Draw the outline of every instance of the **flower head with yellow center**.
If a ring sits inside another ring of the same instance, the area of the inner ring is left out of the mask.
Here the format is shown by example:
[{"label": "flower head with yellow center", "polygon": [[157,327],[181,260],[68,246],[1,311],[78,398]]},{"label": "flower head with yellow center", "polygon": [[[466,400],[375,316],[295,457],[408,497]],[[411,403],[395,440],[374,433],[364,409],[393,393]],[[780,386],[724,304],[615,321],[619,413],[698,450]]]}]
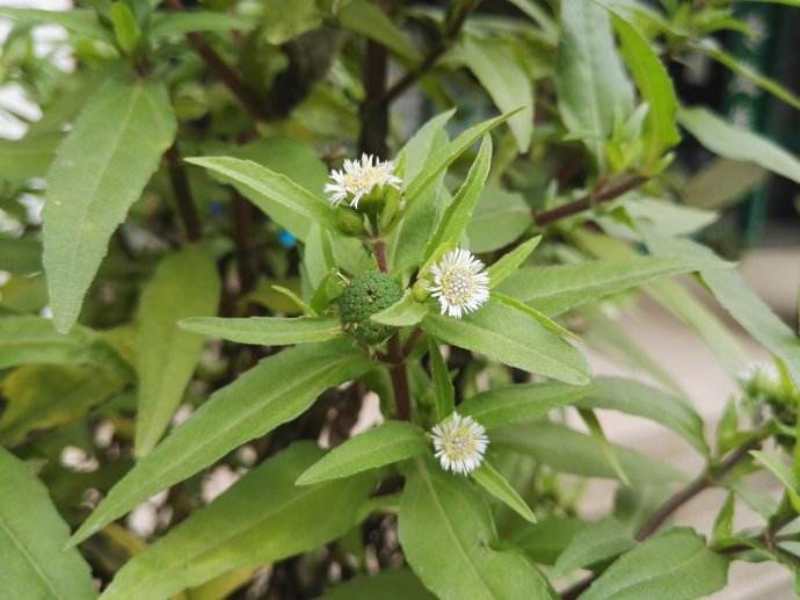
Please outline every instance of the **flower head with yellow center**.
[{"label": "flower head with yellow center", "polygon": [[431,267],[431,271],[434,281],[429,290],[438,301],[441,309],[441,313],[459,319],[464,315],[477,310],[489,300],[489,277],[482,262],[465,249],[456,249],[445,254],[439,262]]},{"label": "flower head with yellow center", "polygon": [[341,170],[331,170],[330,179],[324,189],[332,205],[336,206],[348,200],[350,207],[357,208],[360,200],[375,190],[390,186],[399,190],[402,180],[394,174],[394,163],[390,161],[380,161],[376,156],[363,154],[360,160],[345,160]]},{"label": "flower head with yellow center", "polygon": [[431,429],[431,435],[435,451],[435,455],[443,469],[465,475],[469,474],[478,468],[483,460],[489,441],[484,428],[471,417],[454,413],[449,417]]}]

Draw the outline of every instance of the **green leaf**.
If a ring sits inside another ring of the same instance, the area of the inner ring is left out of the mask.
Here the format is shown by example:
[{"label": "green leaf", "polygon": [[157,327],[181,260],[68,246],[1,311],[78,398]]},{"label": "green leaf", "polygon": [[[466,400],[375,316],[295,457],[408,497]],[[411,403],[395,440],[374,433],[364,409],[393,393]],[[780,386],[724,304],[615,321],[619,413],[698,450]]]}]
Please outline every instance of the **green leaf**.
[{"label": "green leaf", "polygon": [[178,12],[155,12],[151,14],[151,24],[149,32],[149,37],[155,40],[171,36],[178,36],[193,32],[226,32],[232,30],[236,30],[244,32],[251,30],[257,25],[257,21],[248,17],[220,12],[197,10]]},{"label": "green leaf", "polygon": [[[219,303],[221,287],[215,262],[202,248],[188,247],[182,251],[168,256],[161,261],[152,279],[143,290],[138,311],[138,327],[136,341],[136,363],[138,378],[138,411],[136,423],[135,453],[139,458],[150,452],[162,436],[182,399],[186,387],[194,372],[203,348],[203,338],[179,328],[179,321],[193,316],[215,314]],[[184,293],[191,288],[191,294]]]},{"label": "green leaf", "polygon": [[[23,182],[35,177],[44,177],[55,156],[57,148],[63,137],[62,133],[52,133],[48,132],[37,134],[30,133],[21,139],[17,140],[0,139],[0,178],[14,183]],[[2,8],[0,8],[0,15],[2,15]]]},{"label": "green leaf", "polygon": [[416,301],[412,292],[407,290],[402,299],[385,309],[370,316],[370,319],[383,324],[398,327],[412,326],[420,323],[429,312],[429,308],[427,304]]},{"label": "green leaf", "polygon": [[57,24],[74,33],[92,38],[96,38],[111,41],[110,33],[99,23],[96,10],[71,8],[64,11],[18,8],[10,7],[0,7],[0,16],[24,22],[29,22],[35,24]]},{"label": "green leaf", "polygon": [[423,328],[429,333],[450,344],[485,354],[489,357],[514,367],[577,385],[583,385],[589,382],[588,367],[581,353],[545,328],[541,324],[524,313],[499,301],[491,300],[482,308],[460,320],[430,313],[423,321]]},{"label": "green leaf", "polygon": [[118,0],[110,5],[109,15],[118,45],[122,49],[124,53],[129,54],[135,50],[140,40],[141,34],[136,18],[128,5],[120,0]]},{"label": "green leaf", "polygon": [[388,421],[346,441],[332,450],[302,473],[297,480],[297,485],[304,486],[341,478],[411,458],[427,451],[430,446],[424,432],[418,427],[409,423],[397,421]]},{"label": "green leaf", "polygon": [[487,460],[484,460],[480,467],[471,474],[472,479],[482,487],[487,492],[508,506],[524,519],[529,522],[534,523],[537,521],[536,516],[520,495],[501,473],[494,468]]},{"label": "green leaf", "polygon": [[[42,270],[41,261],[41,256],[42,250],[41,243],[36,240],[25,237],[21,238],[10,239],[0,238],[0,270],[15,274],[27,275],[40,272]],[[2,158],[0,155],[0,163],[2,163]]]},{"label": "green leaf", "polygon": [[560,383],[548,383],[516,384],[485,391],[465,400],[458,408],[460,414],[471,416],[488,430],[515,424],[531,423],[542,420],[554,409],[575,404],[590,390],[592,386],[573,386]]},{"label": "green leaf", "polygon": [[[443,150],[430,157],[416,176],[408,184],[405,191],[405,199],[408,207],[426,191],[445,170],[479,139],[496,127],[506,121],[520,110],[521,108],[485,121],[467,129],[447,145]],[[441,116],[447,115],[449,119],[449,113]]]},{"label": "green leaf", "polygon": [[779,480],[783,486],[787,494],[792,506],[796,512],[800,512],[800,484],[795,473],[792,468],[785,463],[783,457],[779,454],[775,452],[755,451],[751,451],[750,454]]},{"label": "green leaf", "polygon": [[96,338],[91,330],[84,328],[75,328],[68,334],[61,334],[56,331],[51,320],[40,317],[28,316],[10,316],[0,320],[0,369],[28,363],[73,364],[90,361],[90,346]]},{"label": "green leaf", "polygon": [[549,565],[553,565],[564,550],[568,547],[575,536],[588,525],[577,518],[549,517],[535,524],[529,525],[516,529],[512,535],[511,542],[533,560],[538,563]]},{"label": "green leaf", "polygon": [[576,405],[583,408],[616,410],[628,414],[652,420],[670,429],[682,437],[704,455],[708,455],[709,451],[703,432],[703,423],[701,418],[687,400],[680,396],[666,392],[631,379],[619,377],[597,377],[593,381],[586,394],[576,400]]},{"label": "green leaf", "polygon": [[800,337],[770,309],[768,305],[753,291],[746,284],[739,273],[731,270],[709,269],[701,272],[701,277],[721,305],[757,340],[765,347],[784,361],[796,385],[800,386]]},{"label": "green leaf", "polygon": [[29,598],[83,600],[96,598],[89,567],[76,549],[63,550],[69,534],[69,528],[61,518],[49,497],[47,489],[33,474],[31,466],[20,460],[4,449],[0,447],[0,470],[4,482],[0,487],[0,562],[3,566],[0,572],[0,585],[6,598]]},{"label": "green leaf", "polygon": [[555,598],[545,579],[523,555],[512,551],[497,551],[491,547],[497,536],[487,504],[465,478],[449,475],[421,460],[417,460],[407,477],[401,503],[399,523],[399,537],[407,560],[416,574],[430,590],[443,600],[533,600]]},{"label": "green leaf", "polygon": [[577,569],[585,568],[615,557],[629,550],[635,546],[635,542],[628,529],[613,518],[608,518],[601,521],[591,524],[577,533],[555,563],[554,573],[556,577],[566,575]]},{"label": "green leaf", "polygon": [[183,329],[217,339],[222,339],[244,344],[267,345],[285,345],[333,340],[342,335],[342,327],[338,319],[332,318],[302,317],[295,318],[265,317],[235,318],[196,317],[182,320],[180,325]]},{"label": "green leaf", "polygon": [[4,378],[0,387],[7,404],[0,420],[0,442],[8,446],[13,446],[23,442],[28,434],[32,432],[68,424],[81,418],[93,407],[101,404],[121,391],[129,381],[123,374],[102,364],[95,364],[91,366],[42,365],[26,365],[17,369]]},{"label": "green leaf", "polygon": [[73,537],[73,543],[80,542],[155,493],[194,474],[245,442],[263,435],[304,412],[325,389],[360,376],[372,367],[370,361],[347,341],[293,347],[267,358],[241,376],[233,383],[219,390],[185,423],[166,438],[134,467],[109,493]]},{"label": "green leaf", "polygon": [[678,102],[669,74],[650,44],[634,25],[619,17],[613,16],[614,26],[620,38],[622,54],[643,98],[649,104],[649,110],[646,118],[644,135],[647,152],[647,164],[653,165],[666,150],[676,145],[681,139],[676,123]]},{"label": "green leaf", "polygon": [[707,548],[703,539],[692,530],[682,528],[672,530],[639,545],[616,561],[603,573],[582,596],[582,600],[629,600],[646,598],[650,600],[691,600],[708,596],[725,586],[727,581],[728,561]]},{"label": "green leaf", "polygon": [[189,163],[209,169],[223,181],[230,183],[280,225],[288,230],[299,239],[304,240],[313,224],[318,224],[336,232],[335,215],[329,204],[322,198],[297,184],[284,175],[250,161],[226,157],[186,158]]},{"label": "green leaf", "polygon": [[542,237],[539,235],[528,240],[502,256],[497,262],[488,267],[487,272],[489,276],[490,287],[495,288],[515,272],[525,261],[540,243]]},{"label": "green leaf", "polygon": [[604,145],[611,135],[617,123],[622,123],[633,110],[633,90],[616,50],[609,17],[605,9],[591,1],[583,2],[563,2],[561,6],[561,17],[562,31],[555,79],[560,113],[566,127],[570,133],[582,139],[595,157],[602,172],[605,168],[605,154]]},{"label": "green leaf", "polygon": [[594,411],[590,409],[579,408],[578,413],[584,423],[589,430],[590,435],[598,442],[600,449],[609,465],[614,471],[619,479],[625,486],[630,487],[630,481],[618,457],[614,447],[607,438],[601,424]]},{"label": "green leaf", "polygon": [[477,37],[470,35],[462,35],[458,45],[448,54],[448,58],[466,65],[478,80],[501,112],[508,112],[523,106],[523,108],[507,121],[521,154],[529,150],[533,129],[533,117],[534,91],[530,76],[519,54],[520,50],[511,38]]},{"label": "green leaf", "polygon": [[682,193],[686,205],[715,210],[723,209],[737,202],[755,187],[762,184],[768,176],[768,171],[755,163],[744,162],[722,158],[717,158],[691,176],[685,183]]},{"label": "green leaf", "polygon": [[[638,222],[645,222],[662,234],[671,236],[692,234],[715,222],[720,217],[717,212],[695,208],[691,206],[677,204],[672,202],[658,200],[654,198],[638,197],[623,202],[626,212]],[[736,163],[740,168],[742,163]]]},{"label": "green leaf", "polygon": [[56,328],[65,333],[76,322],[83,298],[106,252],[108,241],[116,228],[124,219],[131,205],[138,200],[151,175],[157,168],[162,154],[172,143],[177,127],[164,83],[139,79],[131,80],[124,76],[112,76],[91,96],[58,150],[58,154],[47,175],[47,198],[44,209],[44,263]]},{"label": "green leaf", "polygon": [[304,33],[320,26],[324,15],[318,6],[316,0],[295,0],[287,4],[282,0],[265,0],[263,7],[264,36],[269,43],[276,45],[282,44]]},{"label": "green leaf", "polygon": [[[130,560],[117,574],[112,583],[102,596],[103,600],[139,600],[144,592],[148,598],[165,598],[234,569],[259,566],[311,550],[343,535],[357,523],[359,510],[375,483],[374,477],[367,474],[300,489],[294,485],[297,476],[321,456],[321,451],[311,442],[299,442],[257,467],[211,504],[197,511],[166,535]],[[308,516],[323,514],[325,518],[319,521]]]},{"label": "green leaf", "polygon": [[411,63],[417,63],[421,61],[421,56],[414,44],[402,30],[398,28],[395,24],[379,6],[365,0],[349,0],[341,9],[338,14],[339,21],[344,28],[364,36],[385,46],[401,58]]},{"label": "green leaf", "polygon": [[[563,426],[550,423],[538,423],[521,427],[500,429],[492,433],[491,442],[498,446],[509,447],[518,452],[528,455],[558,471],[579,475],[584,477],[617,478],[617,474],[608,463],[602,451],[601,444],[597,439]],[[652,460],[638,453],[619,446],[612,446],[626,474],[635,485],[666,481],[682,480],[686,477],[668,465]]]},{"label": "green leaf", "polygon": [[362,575],[331,587],[320,600],[437,600],[409,569],[392,569],[390,570],[383,570],[373,576]]},{"label": "green leaf", "polygon": [[800,98],[778,82],[760,73],[748,65],[739,61],[734,57],[720,49],[715,40],[706,39],[695,45],[696,49],[706,54],[726,67],[741,77],[747,79],[782,101],[796,109],[800,109]]},{"label": "green leaf", "polygon": [[428,349],[430,360],[430,367],[433,381],[434,399],[434,417],[437,422],[441,422],[454,412],[455,408],[455,389],[447,366],[440,351],[438,340],[429,336],[428,345]]},{"label": "green leaf", "polygon": [[466,177],[451,203],[447,208],[433,236],[428,243],[425,253],[426,262],[422,269],[423,271],[435,261],[447,250],[457,246],[466,229],[485,183],[491,166],[492,150],[492,144],[490,135],[485,135],[482,140],[479,151]]},{"label": "green leaf", "polygon": [[551,333],[564,339],[569,339],[578,340],[577,336],[567,329],[559,324],[537,309],[501,292],[497,291],[493,295],[496,300],[527,315],[538,323]]},{"label": "green leaf", "polygon": [[773,172],[800,183],[800,160],[768,139],[750,131],[731,124],[705,108],[682,108],[679,113],[679,122],[705,147],[722,157],[733,160],[753,163]]},{"label": "green leaf", "polygon": [[656,278],[697,270],[695,265],[676,258],[632,257],[628,259],[593,261],[572,265],[521,268],[498,287],[500,291],[531,305],[552,317],[577,307],[646,283]]},{"label": "green leaf", "polygon": [[727,497],[715,520],[712,531],[712,544],[718,544],[730,538],[733,534],[733,522],[735,510],[736,493],[730,492]]},{"label": "green leaf", "polygon": [[509,192],[490,181],[484,189],[473,214],[472,220],[468,226],[466,234],[469,241],[469,247],[472,252],[478,254],[485,253],[500,249],[510,244],[519,238],[531,225],[531,210],[521,194]]}]

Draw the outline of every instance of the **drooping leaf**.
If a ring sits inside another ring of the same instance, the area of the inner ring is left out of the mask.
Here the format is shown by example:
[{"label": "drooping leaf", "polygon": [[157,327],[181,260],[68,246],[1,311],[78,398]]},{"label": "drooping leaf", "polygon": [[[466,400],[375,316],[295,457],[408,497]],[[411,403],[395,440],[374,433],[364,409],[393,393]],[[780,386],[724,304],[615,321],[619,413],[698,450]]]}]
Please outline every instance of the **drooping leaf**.
[{"label": "drooping leaf", "polygon": [[753,163],[796,182],[800,182],[800,160],[773,142],[757,134],[729,123],[707,109],[700,107],[680,109],[679,116],[680,123],[707,148],[722,157],[733,160]]},{"label": "drooping leaf", "polygon": [[572,384],[581,385],[588,383],[588,367],[582,354],[572,346],[555,335],[524,313],[498,301],[492,300],[475,312],[460,320],[430,313],[423,321],[423,327],[427,332],[448,343],[481,353],[506,364]]},{"label": "drooping leaf", "polygon": [[504,476],[487,461],[485,459],[480,467],[471,473],[471,478],[486,491],[491,495],[501,501],[528,522],[535,523],[537,520],[533,512],[524,500]]},{"label": "drooping leaf", "polygon": [[334,318],[306,317],[289,318],[275,317],[227,318],[207,317],[196,317],[182,320],[180,324],[182,329],[218,339],[223,339],[243,344],[270,345],[285,345],[327,341],[342,336],[342,327],[340,321]]},{"label": "drooping leaf", "polygon": [[297,485],[304,486],[341,478],[411,458],[425,452],[430,446],[424,432],[413,424],[397,421],[388,421],[348,440],[335,448],[303,472],[297,480]]},{"label": "drooping leaf", "polygon": [[631,549],[636,544],[629,530],[613,518],[609,518],[598,522],[590,524],[576,534],[555,563],[555,573],[562,575],[568,574],[574,570],[588,567],[595,564],[615,557]]},{"label": "drooping leaf", "polygon": [[[597,439],[563,426],[550,423],[539,423],[520,427],[498,429],[490,435],[492,443],[501,446],[509,447],[521,453],[530,455],[555,470],[587,477],[616,478],[617,474],[608,463]],[[657,462],[631,450],[618,446],[612,446],[626,474],[635,485],[684,479],[684,475],[664,463]]]},{"label": "drooping leaf", "polygon": [[[139,306],[136,345],[137,351],[136,360],[138,379],[138,407],[135,442],[135,454],[140,457],[151,451],[163,434],[182,399],[184,391],[195,369],[203,348],[203,338],[181,329],[178,325],[182,319],[216,313],[221,287],[214,260],[201,248],[188,247],[180,252],[166,257],[159,265],[153,278],[143,290]],[[190,288],[192,293],[185,294]]]},{"label": "drooping leaf", "polygon": [[649,108],[645,123],[644,137],[647,150],[647,160],[649,164],[655,163],[664,151],[676,145],[681,139],[676,123],[678,102],[671,79],[666,69],[648,42],[636,26],[614,14],[613,19],[614,26],[620,38],[623,57],[634,78],[644,101],[648,102]]},{"label": "drooping leaf", "polygon": [[696,266],[683,260],[671,258],[632,257],[628,259],[593,261],[571,265],[564,265],[549,267],[527,267],[520,269],[499,286],[498,290],[531,305],[552,317],[582,305],[645,283],[654,279],[695,270]]},{"label": "drooping leaf", "polygon": [[633,88],[628,80],[616,49],[608,13],[603,7],[589,1],[585,2],[562,2],[561,7],[561,20],[562,30],[555,81],[558,94],[559,110],[564,123],[571,134],[582,139],[594,156],[602,172],[606,161],[604,146],[616,124],[625,120],[633,110]]},{"label": "drooping leaf", "polygon": [[[297,487],[294,482],[298,476],[322,454],[313,443],[301,442],[290,447],[252,471],[209,506],[197,511],[153,545],[135,556],[120,570],[103,596],[103,600],[137,600],[143,597],[166,598],[188,587],[197,585],[233,569],[258,566],[311,550],[346,533],[356,523],[360,507],[375,484],[374,476],[365,474],[309,487]],[[309,519],[309,515],[324,514],[324,520]]]},{"label": "drooping leaf", "polygon": [[386,600],[436,600],[434,596],[426,589],[415,575],[409,569],[393,569],[391,570],[383,570],[375,575],[368,576],[364,575],[356,577],[329,589],[320,600],[373,600],[377,599]]},{"label": "drooping leaf", "polygon": [[0,470],[2,477],[0,488],[0,562],[3,566],[0,570],[0,587],[7,598],[47,598],[70,600],[90,600],[96,597],[89,567],[76,548],[63,550],[69,534],[69,529],[54,507],[45,487],[34,475],[31,467],[0,447]]},{"label": "drooping leaf", "polygon": [[592,389],[592,386],[575,386],[552,382],[550,383],[516,384],[493,389],[474,395],[463,402],[458,406],[459,413],[471,416],[488,430],[511,425],[529,423],[542,420],[554,409],[575,404]]},{"label": "drooping leaf", "polygon": [[300,240],[305,239],[311,226],[315,223],[336,231],[336,226],[334,212],[321,196],[317,195],[302,187],[284,175],[250,161],[226,157],[187,158],[187,162],[209,169],[223,181],[230,183],[280,225],[284,227]]},{"label": "drooping leaf", "polygon": [[681,436],[701,453],[707,455],[709,451],[703,432],[703,420],[685,398],[652,387],[637,381],[620,377],[596,377],[585,395],[576,399],[576,405],[585,408],[611,409],[652,420],[672,430]]},{"label": "drooping leaf", "polygon": [[492,549],[496,534],[488,507],[483,499],[464,478],[449,475],[422,460],[418,459],[408,474],[401,503],[399,527],[400,541],[408,561],[415,573],[431,591],[444,600],[452,600],[468,598],[478,600],[535,600],[556,598],[545,579],[522,554],[512,551],[499,551]]},{"label": "drooping leaf", "polygon": [[464,35],[457,46],[448,54],[448,58],[465,65],[475,76],[501,112],[508,112],[523,106],[523,109],[510,118],[508,123],[520,153],[525,153],[529,148],[533,131],[533,87],[530,76],[526,70],[519,54],[519,50],[512,40],[492,37],[480,38],[470,35]]},{"label": "drooping leaf", "polygon": [[727,582],[728,560],[710,551],[702,538],[690,529],[674,529],[639,545],[616,561],[603,573],[581,597],[586,600],[604,600],[613,598],[617,600],[646,598],[650,600],[690,600],[706,597],[723,587]]},{"label": "drooping leaf", "polygon": [[47,176],[47,198],[44,209],[44,263],[56,329],[67,332],[77,319],[84,296],[106,252],[109,239],[143,189],[175,135],[176,123],[164,84],[151,80],[131,79],[126,75],[112,75],[86,102],[86,106],[59,147],[57,156]]},{"label": "drooping leaf", "polygon": [[[82,541],[110,522],[159,491],[190,476],[248,440],[266,434],[277,426],[294,418],[307,409],[323,390],[364,374],[371,366],[367,358],[347,341],[335,341],[294,347],[267,358],[241,376],[233,383],[219,390],[185,423],[170,435],[136,465],[109,493],[72,538],[74,543]],[[287,373],[295,373],[294,377],[287,377]]]}]

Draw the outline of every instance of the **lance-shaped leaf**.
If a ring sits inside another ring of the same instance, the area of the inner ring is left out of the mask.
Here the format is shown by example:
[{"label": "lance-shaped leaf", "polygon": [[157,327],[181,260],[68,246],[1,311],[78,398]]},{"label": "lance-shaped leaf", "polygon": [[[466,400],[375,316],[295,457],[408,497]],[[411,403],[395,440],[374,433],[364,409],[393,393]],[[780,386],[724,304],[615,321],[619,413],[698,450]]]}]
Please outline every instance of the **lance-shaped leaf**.
[{"label": "lance-shaped leaf", "polygon": [[614,518],[609,518],[592,524],[586,525],[584,529],[576,533],[555,564],[555,570],[556,576],[564,576],[577,569],[585,568],[617,556],[631,549],[636,544],[629,530]]},{"label": "lance-shaped leaf", "polygon": [[[511,448],[520,453],[529,455],[556,470],[586,477],[617,478],[617,474],[607,461],[599,440],[561,425],[549,423],[536,423],[538,424],[499,429],[491,434],[492,444]],[[668,465],[653,460],[632,450],[613,445],[613,450],[626,474],[634,484],[641,484],[682,480],[685,476]]]},{"label": "lance-shaped leaf", "polygon": [[620,377],[597,377],[593,381],[584,397],[577,399],[576,405],[583,408],[615,410],[654,421],[670,429],[682,437],[704,455],[709,451],[704,435],[702,419],[687,400],[680,396],[660,390],[637,381]]},{"label": "lance-shaped leaf", "polygon": [[11,7],[0,7],[0,16],[7,17],[22,22],[29,22],[35,24],[56,24],[72,32],[83,36],[105,40],[110,42],[112,38],[110,30],[105,29],[99,21],[97,11],[90,9],[53,10],[31,9]]},{"label": "lance-shaped leaf", "polygon": [[526,557],[514,551],[498,551],[493,549],[497,535],[488,505],[467,479],[447,474],[428,462],[418,459],[408,474],[401,502],[399,526],[400,541],[409,564],[425,585],[443,600],[535,600],[556,598],[546,580]]},{"label": "lance-shaped leaf", "polygon": [[433,400],[434,410],[434,416],[437,422],[441,422],[453,412],[455,407],[455,389],[448,369],[440,350],[438,340],[431,336],[428,341],[428,348],[430,360],[430,366],[432,375],[434,396]]},{"label": "lance-shaped leaf", "polygon": [[[313,443],[302,442],[295,444],[249,473],[210,505],[196,512],[154,544],[135,556],[119,571],[111,585],[102,596],[103,600],[138,600],[142,598],[165,598],[234,569],[258,566],[311,550],[344,534],[356,524],[360,508],[375,484],[374,476],[367,474],[308,487],[294,486],[297,476],[322,454]],[[310,515],[323,515],[325,519],[309,519]]]},{"label": "lance-shaped leaf", "polygon": [[309,468],[298,478],[297,485],[306,486],[333,479],[337,479],[404,460],[423,453],[431,447],[424,433],[419,427],[409,423],[396,421],[389,421],[354,437],[332,450]]},{"label": "lance-shaped leaf", "polygon": [[73,537],[73,542],[78,543],[157,492],[192,475],[247,441],[263,435],[304,412],[325,389],[362,375],[371,367],[370,361],[348,341],[334,341],[322,344],[297,346],[267,358],[241,376],[233,383],[219,390],[185,423],[170,435],[136,465],[109,493]]},{"label": "lance-shaped leaf", "polygon": [[409,38],[380,7],[366,0],[350,0],[342,5],[337,15],[343,27],[373,40],[387,47],[399,57],[411,63],[418,63],[421,59],[420,54],[415,45]]},{"label": "lance-shaped leaf", "polygon": [[332,318],[306,317],[288,318],[274,317],[228,318],[203,317],[183,319],[180,324],[183,329],[217,339],[222,339],[244,344],[269,345],[285,345],[327,341],[342,336],[342,328],[340,320]]},{"label": "lance-shaped leaf", "polygon": [[459,405],[459,413],[471,416],[488,430],[511,425],[529,423],[544,419],[553,409],[573,405],[590,391],[591,386],[575,386],[558,383],[557,382],[510,385],[486,391],[471,397]]},{"label": "lance-shaped leaf", "polygon": [[466,130],[453,140],[441,151],[430,157],[429,161],[425,164],[417,175],[407,185],[405,193],[406,202],[409,206],[424,192],[432,185],[439,175],[443,172],[481,137],[513,116],[521,108],[506,113],[478,124]]},{"label": "lance-shaped leaf", "polygon": [[285,176],[251,161],[225,157],[187,158],[187,162],[203,167],[211,171],[223,181],[230,183],[274,220],[298,238],[304,241],[311,227],[315,223],[336,231],[335,212],[322,196],[311,192]]},{"label": "lance-shaped leaf", "polygon": [[182,398],[185,389],[195,369],[203,347],[203,338],[181,329],[178,324],[181,319],[197,315],[207,315],[216,313],[221,287],[214,260],[201,248],[190,247],[167,257],[159,265],[154,276],[142,292],[138,314],[137,348],[136,365],[139,379],[135,447],[136,456],[143,456],[151,450],[162,436]]},{"label": "lance-shaped leaf", "polygon": [[616,561],[601,575],[581,597],[584,600],[601,600],[645,598],[649,600],[690,600],[707,597],[723,587],[727,583],[728,560],[708,549],[703,539],[690,529],[681,528],[669,531],[639,545]]},{"label": "lance-shaped leaf", "polygon": [[800,160],[770,140],[748,130],[733,125],[707,109],[699,107],[680,109],[679,116],[680,123],[704,146],[719,156],[733,160],[753,163],[796,182],[800,183]]},{"label": "lance-shaped leaf", "polygon": [[106,252],[109,238],[124,219],[131,205],[138,200],[151,175],[157,168],[162,155],[172,142],[176,131],[176,123],[165,85],[154,80],[133,79],[120,73],[110,77],[87,101],[69,133],[59,147],[57,156],[47,175],[47,195],[43,216],[44,264],[56,329],[67,332],[77,320],[83,299]]},{"label": "lance-shaped leaf", "polygon": [[609,17],[605,9],[594,2],[583,2],[562,2],[561,7],[562,34],[559,47],[558,66],[556,73],[559,111],[567,128],[573,135],[582,139],[595,157],[602,170],[605,164],[604,144],[611,134],[616,123],[621,123],[633,110],[633,90],[616,50]]},{"label": "lance-shaped leaf", "polygon": [[489,276],[490,287],[494,288],[498,286],[518,269],[527,259],[539,244],[541,240],[541,236],[536,236],[521,244],[511,251],[502,256],[497,262],[488,267],[487,272]]},{"label": "lance-shaped leaf", "polygon": [[370,316],[370,319],[379,323],[396,327],[401,327],[412,326],[420,323],[425,316],[429,311],[429,305],[417,301],[411,291],[407,291],[399,301],[385,309]]},{"label": "lance-shaped leaf", "polygon": [[6,368],[17,365],[35,363],[44,363],[55,364],[87,362],[90,357],[90,346],[96,338],[91,330],[79,327],[66,334],[62,334],[56,331],[51,320],[32,316],[10,316],[0,320],[0,368]]},{"label": "lance-shaped leaf", "polygon": [[428,244],[425,253],[427,261],[423,270],[432,262],[439,258],[438,253],[457,245],[470,221],[491,167],[492,147],[491,136],[485,135],[482,141],[478,154],[461,186],[445,212],[437,229]]},{"label": "lance-shaped leaf", "polygon": [[529,267],[520,269],[499,286],[500,291],[529,304],[550,316],[555,316],[582,305],[645,283],[657,278],[688,272],[698,268],[692,263],[675,258],[633,257],[628,259],[593,261],[578,264],[548,267]]},{"label": "lance-shaped leaf", "polygon": [[90,600],[96,597],[89,567],[75,548],[63,550],[69,534],[69,529],[56,510],[49,497],[47,489],[36,478],[31,467],[0,447],[0,470],[2,477],[0,488],[0,587],[5,597],[18,599],[31,598],[74,600]]},{"label": "lance-shaped leaf", "polygon": [[800,511],[800,483],[794,469],[787,465],[783,457],[778,452],[751,451],[750,453],[755,459],[772,473],[781,483],[786,491],[790,502],[795,511]]},{"label": "lance-shaped leaf", "polygon": [[485,459],[480,467],[471,474],[472,479],[482,487],[487,492],[505,504],[527,521],[532,523],[536,523],[536,518],[533,512],[524,500],[504,476]]},{"label": "lance-shaped leaf", "polygon": [[511,366],[577,385],[583,385],[589,382],[588,366],[582,354],[572,346],[551,332],[530,316],[502,302],[490,300],[486,305],[461,320],[430,313],[423,321],[423,327],[427,332],[448,343],[483,354]]},{"label": "lance-shaped leaf", "polygon": [[152,39],[157,39],[172,36],[179,36],[194,32],[227,32],[233,30],[244,32],[254,28],[258,25],[258,19],[216,11],[192,10],[194,11],[168,12],[154,12],[150,14],[151,22],[149,34]]},{"label": "lance-shaped leaf", "polygon": [[680,142],[680,134],[676,125],[678,102],[669,74],[650,44],[633,24],[615,15],[613,18],[614,26],[620,38],[622,54],[636,82],[642,97],[649,105],[644,132],[648,161],[652,163],[657,160],[664,151]]},{"label": "lance-shaped leaf", "polygon": [[511,537],[511,542],[526,553],[535,562],[548,565],[553,565],[561,554],[570,544],[572,539],[581,531],[587,527],[586,522],[575,518],[549,517],[534,524],[515,529]]},{"label": "lance-shaped leaf", "polygon": [[523,109],[510,118],[508,122],[520,153],[525,153],[529,148],[533,131],[533,117],[534,91],[530,76],[521,58],[522,50],[515,45],[513,38],[493,37],[477,37],[470,35],[464,35],[459,43],[448,55],[448,59],[457,61],[465,65],[475,76],[501,112],[510,111],[523,106]]}]

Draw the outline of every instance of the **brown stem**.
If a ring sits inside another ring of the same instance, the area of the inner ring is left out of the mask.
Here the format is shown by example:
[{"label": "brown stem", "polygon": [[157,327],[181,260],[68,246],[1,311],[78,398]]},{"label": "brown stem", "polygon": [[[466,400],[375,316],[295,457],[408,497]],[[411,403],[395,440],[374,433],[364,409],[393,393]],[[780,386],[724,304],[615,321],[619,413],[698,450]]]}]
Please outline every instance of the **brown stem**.
[{"label": "brown stem", "polygon": [[197,242],[202,237],[202,228],[200,223],[188,178],[184,169],[176,142],[165,152],[168,168],[168,173],[175,196],[177,209],[184,226],[187,239],[191,242]]},{"label": "brown stem", "polygon": [[[640,542],[652,536],[680,507],[706,489],[713,486],[726,475],[754,449],[759,447],[764,436],[760,435],[730,453],[722,462],[715,466],[709,466],[693,481],[670,497],[638,530],[635,537]],[[561,593],[562,600],[572,600],[576,598],[591,585],[598,575],[593,573]]]},{"label": "brown stem", "polygon": [[253,290],[257,277],[257,267],[255,263],[255,256],[252,246],[251,224],[254,217],[251,204],[237,192],[234,191],[232,207],[233,227],[236,260],[240,286],[239,295]]},{"label": "brown stem", "polygon": [[[248,86],[239,76],[219,55],[205,40],[202,34],[197,32],[188,32],[185,37],[194,50],[204,61],[208,66],[222,81],[239,101],[245,110],[256,120],[265,120],[266,116],[264,106],[257,93]],[[182,0],[167,0],[167,3],[172,10],[181,11],[185,9]]]},{"label": "brown stem", "polygon": [[457,38],[469,14],[479,5],[481,0],[472,0],[461,7],[458,13],[452,16],[445,30],[431,50],[415,68],[409,71],[395,83],[378,99],[377,103],[387,107],[433,68],[438,61],[451,47]]},{"label": "brown stem", "polygon": [[377,238],[372,241],[373,250],[379,270],[382,272],[388,272],[388,267],[386,255],[386,245],[384,240]]},{"label": "brown stem", "polygon": [[360,107],[360,116],[361,128],[358,146],[361,153],[374,154],[383,159],[387,157],[388,151],[387,141],[389,124],[388,105],[375,101],[386,92],[386,80],[388,69],[388,53],[385,46],[371,40],[367,44],[363,75],[365,91],[365,98]]},{"label": "brown stem", "polygon": [[422,334],[423,332],[421,328],[417,327],[412,331],[403,347],[402,352],[404,358],[406,358],[410,355],[413,350],[416,343]]},{"label": "brown stem", "polygon": [[564,218],[571,216],[589,209],[595,205],[613,200],[640,186],[649,179],[645,176],[637,174],[630,174],[621,177],[616,181],[599,187],[582,198],[550,210],[533,215],[534,222],[540,226],[545,226]]}]

